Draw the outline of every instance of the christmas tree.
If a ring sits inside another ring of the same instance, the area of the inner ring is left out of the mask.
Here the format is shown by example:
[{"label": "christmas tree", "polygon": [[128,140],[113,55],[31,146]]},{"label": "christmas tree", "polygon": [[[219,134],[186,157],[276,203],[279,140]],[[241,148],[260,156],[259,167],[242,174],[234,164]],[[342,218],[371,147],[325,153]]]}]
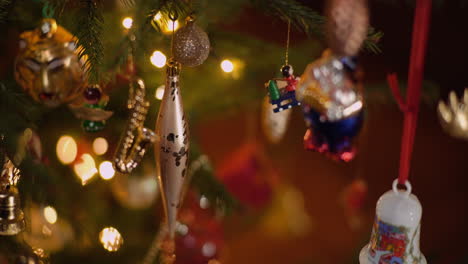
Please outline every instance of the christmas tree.
[{"label": "christmas tree", "polygon": [[[466,139],[468,134],[463,124],[465,100],[451,93],[448,105],[439,106],[441,127],[437,118],[436,101],[447,97],[449,90],[461,91],[467,80],[462,71],[467,41],[462,28],[466,1],[432,1],[424,0],[399,2],[395,1],[334,0],[326,1],[270,0],[79,0],[0,0],[1,45],[0,114],[0,159],[3,163],[0,199],[0,263],[239,263],[358,263],[360,249],[371,239],[376,251],[391,248],[391,256],[409,261],[407,246],[401,238],[406,229],[381,230],[386,222],[377,216],[374,224],[375,202],[397,176],[401,129],[417,134],[403,143],[402,160],[410,158],[414,143],[412,170],[400,167],[400,183],[404,185],[410,171],[412,188],[425,208],[421,233],[421,250],[430,263],[464,263],[463,238],[467,231],[462,225],[465,218],[462,184],[464,142],[450,137],[442,129],[457,138]],[[412,84],[411,31],[421,32],[411,21],[425,1],[433,20],[418,24],[429,30],[425,76],[420,85]],[[412,92],[415,86],[421,87],[420,119],[410,130],[398,108],[407,116],[418,112],[419,104]],[[453,43],[457,48],[457,62],[449,61],[445,52]],[[460,211],[457,219],[442,217],[454,213],[448,210]],[[455,40],[441,42],[440,36],[447,38],[446,29]],[[398,87],[408,95],[404,101]],[[410,257],[418,263],[425,257]],[[404,80],[409,66],[408,86]]]}]

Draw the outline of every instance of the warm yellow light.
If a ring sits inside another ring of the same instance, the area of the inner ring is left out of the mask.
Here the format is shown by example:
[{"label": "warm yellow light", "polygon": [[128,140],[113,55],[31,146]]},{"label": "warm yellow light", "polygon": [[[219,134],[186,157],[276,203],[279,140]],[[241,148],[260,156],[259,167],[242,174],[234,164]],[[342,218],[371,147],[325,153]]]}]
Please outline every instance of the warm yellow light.
[{"label": "warm yellow light", "polygon": [[57,156],[61,163],[66,164],[72,163],[76,158],[77,154],[77,145],[75,141],[71,136],[65,135],[58,140],[56,147],[56,152]]},{"label": "warm yellow light", "polygon": [[165,85],[162,85],[160,86],[156,89],[155,98],[159,100],[163,100],[162,99],[164,95]]},{"label": "warm yellow light", "polygon": [[113,178],[115,174],[115,171],[111,162],[109,161],[105,161],[101,163],[99,167],[99,171],[101,178],[105,180],[109,180]]},{"label": "warm yellow light", "polygon": [[227,59],[226,59],[222,61],[220,65],[222,70],[227,73],[229,73],[233,71],[234,70],[234,66],[233,62]]},{"label": "warm yellow light", "polygon": [[106,139],[101,137],[97,137],[93,142],[93,145],[92,145],[94,153],[98,155],[102,155],[106,153],[108,149],[108,143]]},{"label": "warm yellow light", "polygon": [[76,174],[81,180],[83,185],[85,185],[97,172],[97,170],[95,162],[93,158],[90,154],[86,153],[80,157],[81,161],[77,162],[74,166],[74,170]]},{"label": "warm yellow light", "polygon": [[130,17],[126,17],[122,20],[122,24],[124,28],[129,29],[131,28],[133,23],[133,19]]},{"label": "warm yellow light", "polygon": [[154,17],[153,19],[157,21],[159,21],[162,17],[162,16],[161,12],[158,12]]},{"label": "warm yellow light", "polygon": [[43,213],[44,213],[44,217],[48,223],[52,224],[56,223],[57,219],[57,214],[56,210],[52,207],[50,206],[48,206],[44,208]]},{"label": "warm yellow light", "polygon": [[163,31],[166,33],[171,33],[175,31],[179,28],[179,23],[176,19],[176,21],[168,20],[166,24],[163,28]]},{"label": "warm yellow light", "polygon": [[105,249],[111,252],[116,252],[114,251],[120,250],[119,249],[123,243],[123,239],[121,235],[118,230],[113,227],[106,227],[101,231],[99,235],[99,239],[104,248]]},{"label": "warm yellow light", "polygon": [[157,51],[154,51],[150,59],[151,63],[155,66],[159,68],[161,68],[165,66],[166,62],[166,57],[161,51],[155,50]]}]

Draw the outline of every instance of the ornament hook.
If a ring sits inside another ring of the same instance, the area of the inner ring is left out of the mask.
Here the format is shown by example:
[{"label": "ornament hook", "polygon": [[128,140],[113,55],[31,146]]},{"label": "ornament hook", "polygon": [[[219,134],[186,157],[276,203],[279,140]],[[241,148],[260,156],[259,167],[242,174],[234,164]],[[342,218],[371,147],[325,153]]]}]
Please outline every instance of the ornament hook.
[{"label": "ornament hook", "polygon": [[409,181],[407,179],[404,184],[406,188],[406,191],[403,192],[398,189],[398,184],[399,180],[397,179],[395,179],[392,184],[392,190],[397,194],[402,194],[406,196],[408,196],[410,195],[412,191],[412,187]]}]

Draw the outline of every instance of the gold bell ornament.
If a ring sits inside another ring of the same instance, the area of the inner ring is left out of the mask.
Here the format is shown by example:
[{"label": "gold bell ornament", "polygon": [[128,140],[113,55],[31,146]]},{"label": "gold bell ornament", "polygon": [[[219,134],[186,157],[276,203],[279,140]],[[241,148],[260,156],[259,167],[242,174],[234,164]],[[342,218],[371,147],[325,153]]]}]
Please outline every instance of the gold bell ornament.
[{"label": "gold bell ornament", "polygon": [[83,49],[77,46],[77,38],[56,23],[54,19],[47,18],[42,20],[38,28],[31,31],[23,32],[20,36],[20,49],[15,62],[15,77],[17,81],[22,87],[34,100],[42,103],[48,107],[55,107],[63,103],[69,103],[83,93],[87,82],[87,77],[86,58],[78,56]]},{"label": "gold bell ornament", "polygon": [[17,188],[15,186],[20,177],[20,171],[6,155],[5,153],[0,153],[3,157],[3,166],[0,178],[0,235],[16,235],[24,229],[25,225],[24,214],[20,206],[20,200]]},{"label": "gold bell ornament", "polygon": [[407,264],[426,264],[427,262],[419,247],[420,235],[420,224],[422,213],[422,207],[417,197],[411,193],[411,185],[407,180],[405,183],[406,189],[405,191],[397,189],[398,180],[393,181],[393,188],[380,197],[377,203],[376,210],[376,215],[371,236],[370,243],[361,250],[359,258],[360,264],[378,264],[382,263]]},{"label": "gold bell ornament", "polygon": [[155,143],[155,149],[156,163],[158,178],[160,184],[169,236],[173,240],[175,232],[178,211],[181,201],[184,187],[187,181],[189,144],[189,133],[187,119],[184,112],[179,83],[180,71],[180,64],[172,59],[167,63],[165,91],[160,107],[156,127],[156,132],[161,139]]}]

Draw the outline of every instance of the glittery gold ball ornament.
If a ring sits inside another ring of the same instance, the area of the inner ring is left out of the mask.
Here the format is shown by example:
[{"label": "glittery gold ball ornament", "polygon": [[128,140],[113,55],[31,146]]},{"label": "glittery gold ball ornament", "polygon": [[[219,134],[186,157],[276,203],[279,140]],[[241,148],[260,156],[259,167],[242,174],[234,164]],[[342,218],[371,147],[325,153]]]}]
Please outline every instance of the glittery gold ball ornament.
[{"label": "glittery gold ball ornament", "polygon": [[207,58],[209,54],[210,48],[210,42],[207,34],[200,27],[196,25],[193,17],[189,17],[185,26],[177,31],[174,36],[174,56],[175,60],[185,66],[194,67],[202,64]]},{"label": "glittery gold ball ornament", "polygon": [[76,45],[77,39],[73,35],[63,28],[57,25],[55,20],[51,19],[43,19],[39,27],[31,31],[23,32],[20,36],[20,49],[16,59],[15,68],[15,77],[17,81],[28,94],[35,100],[49,107],[55,107],[63,103],[69,103],[83,93],[86,86],[86,57],[79,58],[79,54],[82,49]]}]

